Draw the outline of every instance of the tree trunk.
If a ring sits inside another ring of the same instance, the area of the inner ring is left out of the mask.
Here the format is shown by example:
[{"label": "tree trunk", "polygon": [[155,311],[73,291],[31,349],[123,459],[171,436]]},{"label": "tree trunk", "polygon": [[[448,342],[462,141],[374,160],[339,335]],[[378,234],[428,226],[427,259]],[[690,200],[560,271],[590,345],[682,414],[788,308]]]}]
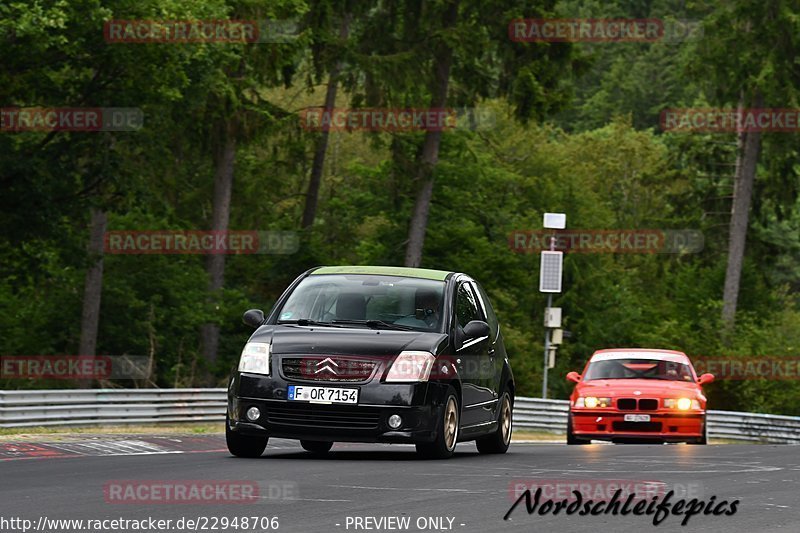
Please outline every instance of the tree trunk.
[{"label": "tree trunk", "polygon": [[[329,137],[329,132],[324,130],[320,134],[316,147],[310,175],[310,178],[301,225],[303,230],[313,225],[316,214],[320,187]],[[338,88],[338,79],[342,66],[342,61],[337,61],[332,68],[329,77],[324,105],[324,113],[331,113],[334,107]],[[351,13],[346,13],[342,20],[339,37],[344,42],[348,38]]]},{"label": "tree trunk", "polygon": [[[724,287],[722,317],[725,337],[732,333],[734,329],[741,275],[743,263],[750,208],[760,146],[760,131],[743,132],[739,132],[738,143],[738,149],[735,173],[734,193],[729,233],[729,247],[725,282]],[[753,101],[753,107],[758,108],[763,107],[761,93],[757,91]],[[739,105],[740,112],[745,104],[744,97]]]},{"label": "tree trunk", "polygon": [[[227,231],[230,217],[231,194],[234,174],[236,143],[234,134],[229,125],[225,125],[223,129],[222,148],[215,155],[215,175],[212,220],[212,231]],[[209,291],[214,299],[224,284],[225,253],[213,253],[208,256],[207,265],[207,271],[209,275]],[[216,362],[219,337],[219,327],[215,324],[211,323],[202,325],[201,337],[203,357],[209,362]]]},{"label": "tree trunk", "polygon": [[[425,135],[416,178],[419,185],[409,229],[408,239],[404,265],[410,267],[419,267],[421,263],[424,244],[433,192],[434,181],[433,172],[438,160],[441,137],[441,131],[428,130]],[[452,48],[441,40],[436,47],[434,54],[433,88],[431,100],[431,108],[442,109],[446,107],[447,101],[447,94],[453,53]],[[444,14],[442,27],[444,31],[456,25],[458,9],[458,2],[454,1],[448,5]]]},{"label": "tree trunk", "polygon": [[[96,350],[101,302],[103,277],[103,265],[104,237],[107,226],[107,216],[105,212],[96,208],[91,208],[90,237],[88,247],[88,253],[91,263],[86,274],[81,323],[81,331],[78,355],[96,355]],[[80,379],[79,388],[89,388],[91,384],[91,379]]]}]

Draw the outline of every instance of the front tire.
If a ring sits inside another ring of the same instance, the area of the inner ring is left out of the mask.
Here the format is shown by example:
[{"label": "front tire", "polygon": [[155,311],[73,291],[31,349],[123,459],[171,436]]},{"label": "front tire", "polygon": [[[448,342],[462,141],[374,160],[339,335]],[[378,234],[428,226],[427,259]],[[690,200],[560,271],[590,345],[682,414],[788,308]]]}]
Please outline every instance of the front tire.
[{"label": "front tire", "polygon": [[585,445],[590,444],[590,441],[584,439],[576,438],[573,432],[572,419],[571,415],[568,414],[568,423],[566,436],[566,440],[568,445]]},{"label": "front tire", "polygon": [[244,435],[233,431],[230,426],[230,421],[226,415],[226,442],[229,452],[236,457],[251,458],[256,458],[262,455],[268,443],[268,437],[263,437]]},{"label": "front tire", "polygon": [[301,446],[307,451],[312,453],[316,455],[324,455],[333,447],[333,442],[327,441],[320,441],[300,440]]},{"label": "front tire", "polygon": [[484,454],[501,454],[506,453],[510,445],[512,429],[513,413],[513,401],[507,391],[503,396],[501,402],[500,412],[498,416],[498,429],[491,434],[476,440],[476,445],[479,453]]},{"label": "front tire", "polygon": [[452,386],[448,386],[443,412],[442,416],[438,420],[436,431],[436,437],[434,441],[430,443],[420,443],[416,444],[417,453],[422,457],[428,459],[443,459],[451,457],[454,452],[458,437],[460,421],[460,415],[459,402],[455,390]]},{"label": "front tire", "polygon": [[703,436],[698,439],[689,443],[689,444],[702,445],[708,445],[708,431],[707,416],[703,423]]}]

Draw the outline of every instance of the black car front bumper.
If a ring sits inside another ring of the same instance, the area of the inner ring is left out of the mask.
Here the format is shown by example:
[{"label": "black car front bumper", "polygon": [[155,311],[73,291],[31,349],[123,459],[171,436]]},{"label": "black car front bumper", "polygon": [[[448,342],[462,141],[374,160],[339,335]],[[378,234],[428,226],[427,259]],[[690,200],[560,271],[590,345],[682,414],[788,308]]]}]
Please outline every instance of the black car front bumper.
[{"label": "black car front bumper", "polygon": [[[228,417],[230,429],[243,434],[295,439],[330,441],[407,443],[432,442],[436,437],[438,422],[442,417],[448,382],[401,383],[383,383],[376,379],[366,383],[295,382],[287,380],[280,376],[265,376],[235,373],[228,394]],[[287,400],[287,389],[289,384],[351,388],[359,389],[358,404],[323,404]],[[388,418],[395,414],[402,418],[402,425],[396,429],[389,428]],[[255,406],[262,412],[258,419],[251,421],[246,418],[246,411]]]}]

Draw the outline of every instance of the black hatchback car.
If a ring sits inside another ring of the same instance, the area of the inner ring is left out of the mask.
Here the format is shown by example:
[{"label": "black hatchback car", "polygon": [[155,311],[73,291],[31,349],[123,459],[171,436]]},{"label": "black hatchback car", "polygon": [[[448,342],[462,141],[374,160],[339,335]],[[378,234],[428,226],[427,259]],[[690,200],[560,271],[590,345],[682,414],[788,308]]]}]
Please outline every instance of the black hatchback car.
[{"label": "black hatchback car", "polygon": [[298,439],[305,450],[322,455],[330,450],[335,441],[399,443],[414,443],[420,456],[443,459],[452,455],[457,442],[475,440],[480,453],[504,453],[509,448],[515,385],[498,322],[487,295],[478,283],[465,274],[427,269],[371,266],[317,267],[300,275],[282,295],[266,318],[261,310],[247,310],[243,321],[256,329],[245,346],[229,383],[226,436],[229,452],[238,457],[258,457],[263,453],[269,437]]}]

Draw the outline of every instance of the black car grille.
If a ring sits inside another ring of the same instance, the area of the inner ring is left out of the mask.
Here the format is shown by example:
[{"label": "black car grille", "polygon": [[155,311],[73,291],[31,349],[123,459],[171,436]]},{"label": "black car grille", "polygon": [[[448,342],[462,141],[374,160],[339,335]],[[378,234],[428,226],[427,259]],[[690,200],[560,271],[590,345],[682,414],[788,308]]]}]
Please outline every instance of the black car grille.
[{"label": "black car grille", "polygon": [[654,399],[639,399],[639,410],[658,410],[658,400]]},{"label": "black car grille", "polygon": [[621,398],[617,400],[617,408],[621,410],[636,410],[636,400],[631,398]]},{"label": "black car grille", "polygon": [[287,379],[318,381],[339,382],[359,382],[368,380],[372,375],[378,363],[374,360],[345,357],[334,357],[316,356],[314,357],[295,357],[282,359],[282,368],[283,374]]},{"label": "black car grille", "polygon": [[366,411],[362,408],[350,408],[302,404],[297,405],[267,406],[266,411],[267,420],[270,424],[290,426],[299,426],[312,428],[370,430],[378,427],[380,414],[376,412]]},{"label": "black car grille", "polygon": [[[637,399],[633,398],[619,398],[617,401],[617,408],[620,410],[627,410],[632,411],[637,410]],[[658,409],[658,399],[638,399],[638,410],[645,411],[652,411]]]},{"label": "black car grille", "polygon": [[635,422],[615,421],[612,425],[614,431],[624,432],[628,431],[633,432],[662,432],[662,423],[658,422]]}]

